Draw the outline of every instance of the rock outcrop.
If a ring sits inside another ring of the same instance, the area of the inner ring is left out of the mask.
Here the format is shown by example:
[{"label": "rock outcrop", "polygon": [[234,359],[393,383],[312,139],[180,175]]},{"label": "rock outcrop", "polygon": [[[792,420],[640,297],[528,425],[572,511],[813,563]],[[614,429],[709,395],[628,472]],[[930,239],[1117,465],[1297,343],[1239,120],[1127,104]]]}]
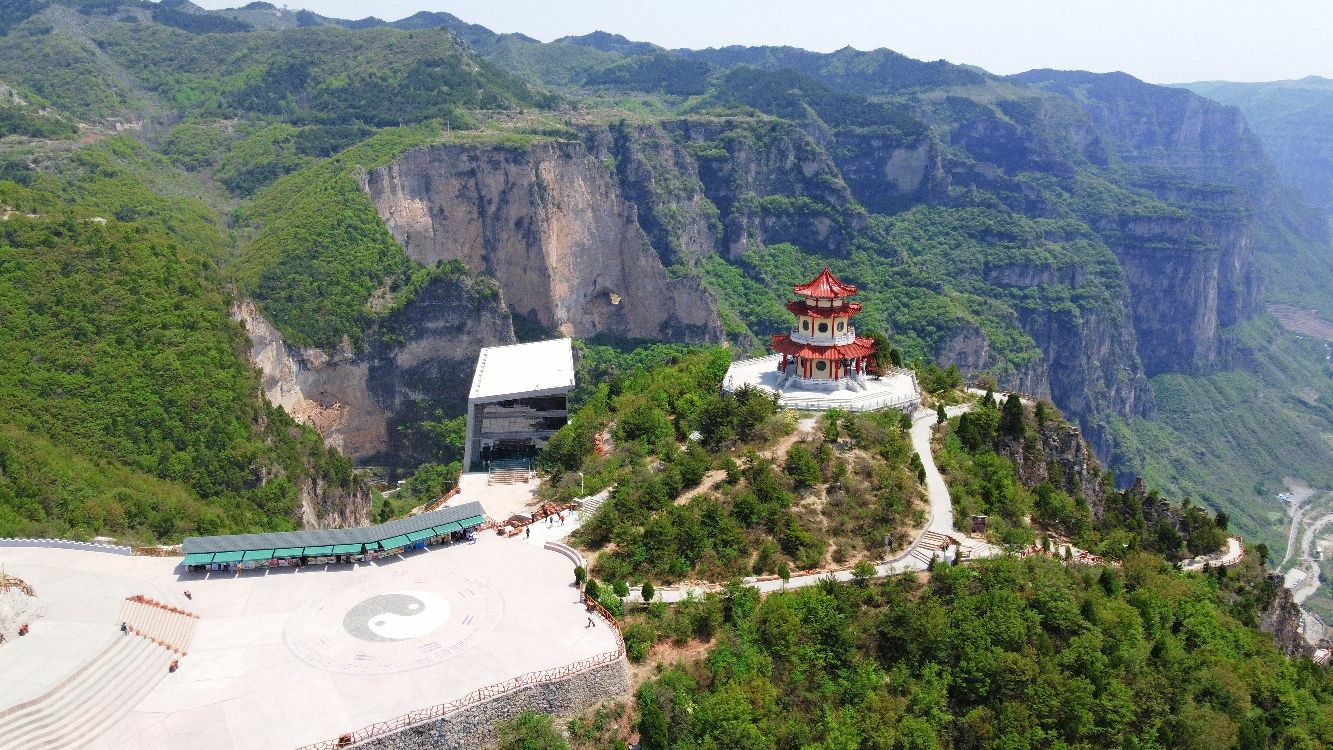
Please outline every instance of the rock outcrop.
[{"label": "rock outcrop", "polygon": [[1277,590],[1270,605],[1259,611],[1259,628],[1264,632],[1272,635],[1278,648],[1290,657],[1309,658],[1313,655],[1315,648],[1306,640],[1302,625],[1304,615],[1300,606],[1293,597],[1292,591],[1285,587],[1282,575],[1275,573],[1267,575],[1266,585]]},{"label": "rock outcrop", "polygon": [[251,359],[261,371],[263,389],[269,400],[301,422],[312,425],[333,446],[357,461],[408,465],[428,458],[428,449],[410,443],[396,427],[441,413],[462,414],[477,355],[481,347],[515,343],[510,317],[496,284],[488,279],[443,273],[419,290],[410,302],[384,319],[365,353],[356,354],[348,346],[332,352],[290,347],[249,300],[236,304],[232,315],[245,324],[252,340]]},{"label": "rock outcrop", "polygon": [[1088,503],[1094,518],[1100,518],[1104,512],[1104,485],[1101,467],[1077,426],[1058,419],[1053,419],[1033,432],[1021,437],[1002,440],[996,452],[1013,462],[1019,482],[1029,490],[1048,481],[1072,497],[1081,498]]},{"label": "rock outcrop", "polygon": [[427,265],[458,259],[474,271],[497,278],[512,313],[552,332],[584,338],[660,339],[692,342],[723,341],[723,330],[711,296],[696,277],[670,277],[637,219],[635,206],[625,199],[614,174],[580,142],[540,142],[522,149],[466,145],[443,145],[417,149],[366,175],[365,186],[388,228],[412,259]]},{"label": "rock outcrop", "polygon": [[1252,317],[1263,305],[1256,259],[1255,231],[1268,216],[1278,184],[1259,139],[1251,133],[1239,111],[1183,90],[1150,85],[1122,73],[1104,74],[1034,70],[1014,78],[1062,94],[1077,102],[1125,169],[1128,181],[1177,209],[1167,213],[1139,215],[1123,211],[1114,216],[1093,216],[1088,219],[1119,258],[1132,299],[1140,356],[1148,375],[1170,372],[1199,373],[1227,366],[1221,329]]}]

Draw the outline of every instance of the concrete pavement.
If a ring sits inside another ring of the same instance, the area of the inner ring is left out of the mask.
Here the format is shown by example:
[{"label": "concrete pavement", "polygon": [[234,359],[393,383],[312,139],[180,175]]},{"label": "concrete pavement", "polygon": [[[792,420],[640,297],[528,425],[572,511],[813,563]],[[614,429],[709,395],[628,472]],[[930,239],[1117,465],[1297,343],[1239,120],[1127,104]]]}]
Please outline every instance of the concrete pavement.
[{"label": "concrete pavement", "polygon": [[117,615],[125,596],[140,593],[201,615],[188,653],[178,670],[147,690],[128,713],[99,735],[97,747],[153,750],[188,747],[194,750],[297,747],[463,696],[476,689],[532,671],[557,667],[618,648],[612,628],[585,628],[587,617],[573,584],[572,563],[557,553],[483,533],[477,543],[435,548],[355,566],[316,566],[230,574],[179,574],[175,558],[122,557],[75,551],[30,548],[0,549],[0,565],[32,584],[47,606],[46,616],[32,623],[30,635],[0,649],[0,710],[45,691],[85,664],[119,634]]}]

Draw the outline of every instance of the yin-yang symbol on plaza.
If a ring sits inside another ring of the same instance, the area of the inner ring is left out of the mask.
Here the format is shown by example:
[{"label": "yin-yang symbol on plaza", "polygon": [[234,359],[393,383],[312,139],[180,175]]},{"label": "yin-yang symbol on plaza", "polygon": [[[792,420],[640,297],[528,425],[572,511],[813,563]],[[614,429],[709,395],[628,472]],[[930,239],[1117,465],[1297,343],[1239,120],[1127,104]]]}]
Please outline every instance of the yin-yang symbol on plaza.
[{"label": "yin-yang symbol on plaza", "polygon": [[389,642],[407,640],[428,634],[440,627],[447,619],[450,611],[448,603],[438,595],[422,591],[401,591],[376,595],[362,601],[347,611],[343,619],[343,626],[346,632],[358,639],[371,642]]}]

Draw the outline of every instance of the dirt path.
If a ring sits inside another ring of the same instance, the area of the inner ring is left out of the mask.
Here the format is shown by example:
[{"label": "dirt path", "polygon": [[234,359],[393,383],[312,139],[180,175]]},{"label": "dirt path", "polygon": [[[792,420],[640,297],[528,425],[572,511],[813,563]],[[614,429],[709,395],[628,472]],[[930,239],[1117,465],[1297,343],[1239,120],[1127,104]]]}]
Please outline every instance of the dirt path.
[{"label": "dirt path", "polygon": [[[791,447],[801,440],[809,439],[818,434],[817,419],[812,417],[799,420],[796,429],[791,433],[783,437],[774,445],[758,454],[771,461],[780,461]],[[694,497],[713,490],[726,476],[726,472],[718,469],[708,471],[699,485],[683,493],[673,502],[677,505],[685,505]]]},{"label": "dirt path", "polygon": [[681,494],[673,503],[677,505],[686,505],[692,499],[697,496],[712,491],[726,476],[725,470],[715,469],[707,472],[699,485]]}]

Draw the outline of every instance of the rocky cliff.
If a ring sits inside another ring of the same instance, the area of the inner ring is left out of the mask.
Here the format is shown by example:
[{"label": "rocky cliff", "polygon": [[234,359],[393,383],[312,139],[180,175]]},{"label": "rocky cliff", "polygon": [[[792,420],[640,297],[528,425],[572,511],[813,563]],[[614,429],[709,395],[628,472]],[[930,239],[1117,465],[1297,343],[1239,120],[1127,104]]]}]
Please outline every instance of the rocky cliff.
[{"label": "rocky cliff", "polygon": [[1131,294],[1140,356],[1149,375],[1165,372],[1199,373],[1226,366],[1221,329],[1251,317],[1262,308],[1262,291],[1256,259],[1256,236],[1266,222],[1283,220],[1273,212],[1277,178],[1258,138],[1253,135],[1239,111],[1185,91],[1146,84],[1128,75],[1034,70],[1014,78],[1066,96],[1081,106],[1091,124],[1102,134],[1128,185],[1147,191],[1172,208],[1145,213],[1122,208],[1114,213],[1087,217],[1120,259]]},{"label": "rocky cliff", "polygon": [[625,199],[613,172],[580,142],[539,142],[523,149],[451,144],[417,149],[368,174],[364,185],[389,229],[413,259],[429,266],[444,260],[462,260],[471,270],[497,278],[512,313],[549,331],[582,338],[660,339],[698,342],[723,340],[722,327],[712,299],[697,277],[670,278],[638,219],[635,206]]},{"label": "rocky cliff", "polygon": [[1029,434],[1019,437],[1002,439],[996,452],[1013,462],[1018,480],[1029,490],[1048,481],[1074,498],[1082,497],[1088,504],[1095,518],[1100,518],[1104,511],[1104,487],[1101,467],[1088,444],[1083,439],[1078,426],[1057,419],[1053,419]]},{"label": "rocky cliff", "polygon": [[485,346],[509,344],[515,341],[510,318],[497,285],[489,279],[442,273],[416,292],[412,300],[386,317],[364,353],[357,354],[348,349],[333,351],[290,347],[250,301],[236,305],[232,315],[245,324],[252,342],[251,359],[261,371],[265,395],[299,421],[314,426],[329,443],[357,461],[409,466],[429,458],[429,447],[410,444],[398,428],[439,412],[450,415],[463,412],[478,350]]},{"label": "rocky cliff", "polygon": [[1267,576],[1266,586],[1276,591],[1272,601],[1259,612],[1260,619],[1259,628],[1264,632],[1272,635],[1279,649],[1290,657],[1311,658],[1315,649],[1306,639],[1303,630],[1303,611],[1293,597],[1292,591],[1285,586],[1282,575],[1275,573]]}]

